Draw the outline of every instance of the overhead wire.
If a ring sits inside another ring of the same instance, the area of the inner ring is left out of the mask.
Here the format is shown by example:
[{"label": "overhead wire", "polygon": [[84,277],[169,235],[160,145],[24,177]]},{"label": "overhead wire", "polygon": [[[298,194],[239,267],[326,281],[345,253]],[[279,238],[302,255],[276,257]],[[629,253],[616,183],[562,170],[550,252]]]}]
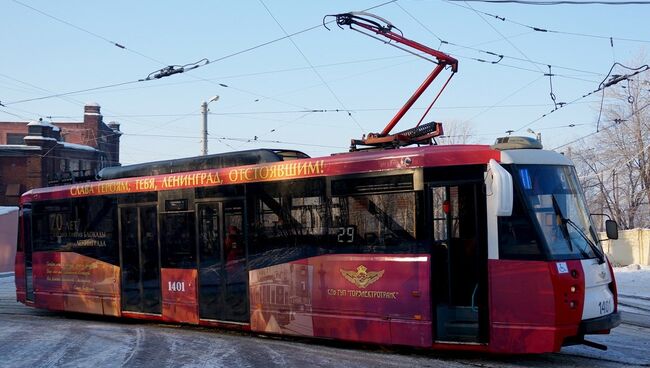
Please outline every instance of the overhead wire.
[{"label": "overhead wire", "polygon": [[21,115],[15,114],[5,110],[0,109],[0,112],[6,114],[16,117],[23,120],[28,120],[28,119]]},{"label": "overhead wire", "polygon": [[[443,39],[435,33],[410,12],[398,3],[394,3],[417,23],[421,25],[427,31],[440,41],[441,45],[450,45],[465,49],[471,50],[495,57],[497,60],[489,60],[456,54],[453,51],[448,53],[453,56],[473,60],[479,62],[502,66],[527,71],[544,73],[540,69],[534,70],[513,65],[502,63],[501,60],[505,58],[520,61],[532,62],[534,64],[553,67],[557,69],[563,69],[583,73],[597,75],[603,75],[599,73],[551,64],[543,62],[534,61],[529,58],[525,59],[507,55],[499,52],[490,51],[477,48],[474,46],[467,46],[448,41]],[[559,74],[554,74],[554,76],[583,81],[588,82],[593,82],[593,80],[589,80],[572,76],[568,76]],[[464,9],[475,10],[471,8],[463,6]]]},{"label": "overhead wire", "polygon": [[[15,78],[4,74],[0,73],[0,77],[1,76],[28,86],[36,90],[41,91],[47,93],[53,92],[37,85],[35,85]],[[46,117],[46,114],[42,114],[24,110],[16,108],[15,106],[5,106],[7,108],[28,113],[33,116],[30,118],[23,117],[23,120],[36,120],[41,117]],[[86,106],[83,102],[74,98],[65,96],[57,97],[65,101],[73,104],[77,106]],[[130,119],[131,120],[126,120],[140,125],[149,125],[142,122]],[[108,112],[110,115],[113,110],[108,109],[104,109],[104,112]]]},{"label": "overhead wire", "polygon": [[543,78],[543,76],[539,76],[539,77],[529,82],[523,86],[517,89],[505,97],[501,99],[493,105],[489,106],[482,111],[473,116],[469,119],[468,119],[464,121],[469,122],[473,120],[479,116],[494,108],[494,107],[507,100],[513,96],[517,94],[523,90],[529,87],[538,81]]},{"label": "overhead wire", "polygon": [[[619,63],[615,63],[610,70],[609,74],[605,78],[600,84],[598,88],[579,97],[569,102],[564,103],[554,108],[548,112],[516,129],[515,132],[519,131],[529,126],[551,114],[565,107],[594,94],[599,92],[620,82],[621,81],[647,71],[650,70],[650,66],[644,65],[638,68],[630,68],[626,67]],[[613,69],[616,65],[620,65],[626,68],[635,71],[631,74],[619,75],[613,75],[609,82],[605,82]]]},{"label": "overhead wire", "polygon": [[[12,103],[17,103],[38,100],[46,98],[54,97],[58,97],[92,91],[114,87],[122,85],[135,83],[137,81],[132,81],[123,83],[110,85],[75,91],[58,94],[31,99],[9,102]],[[288,38],[296,34],[303,33],[301,31],[296,33],[290,34],[285,33],[285,37],[281,38],[281,39]],[[389,1],[378,5],[373,8],[385,5],[397,1]],[[108,42],[113,42],[101,36],[99,37],[105,40],[108,40]],[[271,97],[265,96],[261,96],[261,97],[273,99]],[[257,45],[262,47],[268,43]],[[314,70],[314,66],[310,65],[310,69]],[[271,42],[279,41],[280,39],[276,39]],[[482,52],[490,53],[483,50],[478,50]],[[305,31],[312,29],[313,28],[309,28],[302,31]],[[243,92],[249,92],[244,90],[238,89]],[[198,78],[201,80],[208,81],[202,78]],[[226,85],[218,84],[223,87]],[[406,11],[403,7],[399,7]],[[418,23],[423,24],[419,20]],[[228,87],[235,89],[237,89],[229,86]],[[458,45],[456,45],[462,47],[464,46]],[[440,39],[437,35],[436,37]],[[409,15],[413,15],[409,13]]]},{"label": "overhead wire", "polygon": [[311,114],[311,112],[307,112],[303,114],[290,121],[286,121],[282,124],[279,125],[274,128],[270,129],[269,131],[264,134],[260,136],[255,135],[254,138],[250,139],[246,142],[242,143],[240,146],[236,147],[239,148],[243,146],[248,143],[250,143],[253,141],[257,141],[261,138],[263,138],[275,132],[282,127],[286,126],[287,125],[293,124],[297,121],[298,121]]},{"label": "overhead wire", "polygon": [[509,44],[518,52],[529,62],[535,66],[540,72],[543,72],[536,63],[535,63],[522,51],[507,37],[504,35],[495,27],[488,21],[484,18],[482,14],[475,9],[470,5],[468,4],[469,8],[473,11],[491,28],[498,34]]},{"label": "overhead wire", "polygon": [[[183,65],[170,65],[159,60],[127,47],[121,44],[89,30],[71,23],[67,21],[54,16],[43,11],[23,3],[17,0],[11,0],[16,3],[28,8],[45,16],[67,25],[78,30],[86,33],[96,38],[100,39],[120,48],[131,52],[162,65],[166,66],[149,74],[144,80],[158,79],[180,73],[183,73],[196,68],[206,65],[211,62],[207,59],[203,59],[196,62]],[[254,95],[258,97],[268,97],[246,90],[225,85],[221,83],[216,83],[222,87],[228,87],[241,92]],[[209,81],[203,78],[195,76],[192,78],[213,83],[215,81]],[[289,105],[293,105],[285,101],[275,100]],[[21,102],[28,102],[26,101],[18,101]],[[83,92],[87,91],[79,91]]]},{"label": "overhead wire", "polygon": [[68,26],[76,29],[80,31],[107,42],[108,43],[123,50],[125,50],[140,56],[154,62],[161,64],[166,64],[161,61],[146,55],[133,49],[129,48],[125,46],[121,43],[116,42],[94,32],[71,23],[67,21],[47,13],[41,10],[17,0],[11,0],[15,3],[32,10],[42,15],[55,20]]},{"label": "overhead wire", "polygon": [[[302,113],[337,113],[349,111],[354,112],[392,111],[399,109],[399,107],[384,107],[371,108],[350,108],[347,110],[327,108],[291,110],[283,110],[245,111],[217,112],[208,112],[209,115],[222,116],[253,115],[293,114]],[[463,105],[439,106],[438,109],[447,109],[451,110],[458,109],[476,109],[489,107],[498,108],[530,108],[547,106],[547,103],[539,104],[512,104],[495,106],[489,105]],[[114,118],[149,117],[180,117],[199,116],[199,113],[181,113],[177,114],[135,114],[109,115]],[[590,104],[598,101],[587,101],[575,102],[578,104]],[[417,107],[415,106],[411,109],[420,110],[426,109],[424,107]]]},{"label": "overhead wire", "polygon": [[[475,11],[478,16],[482,19],[505,40],[526,58],[526,60],[534,65],[543,76],[549,76],[550,79],[553,75],[550,71],[552,66],[548,64],[549,74],[544,73],[538,67],[536,62],[534,62],[525,54],[520,50],[506,37],[482,17],[479,12],[474,9],[470,6],[469,8]],[[467,122],[471,121],[477,117],[490,110],[501,103],[534,83],[542,77],[540,77],[526,84],[495,104],[482,111],[465,121]],[[398,4],[395,4],[409,16],[435,37],[443,44],[452,44],[449,42],[445,41],[427,27],[403,7]],[[493,64],[498,64],[504,57],[504,55],[492,52],[476,49],[472,47],[466,47],[458,45],[458,46],[476,50],[500,58],[496,61],[489,62],[485,60],[473,58],[472,59],[482,62],[485,62]],[[555,104],[555,96],[552,89],[552,80],[551,83],[551,96]]]},{"label": "overhead wire", "polygon": [[565,147],[593,136],[610,128],[620,124],[625,124],[628,120],[631,117],[649,107],[650,107],[650,102],[643,106],[633,111],[627,117],[623,119],[615,119],[613,123],[606,127],[601,130],[590,133],[580,137],[571,141],[555,147],[551,150],[557,150],[561,148]]},{"label": "overhead wire", "polygon": [[[336,100],[343,109],[346,109],[346,106],[324,78],[313,65],[301,49],[293,39],[292,37],[288,37],[289,40],[304,60],[314,73],[325,86],[331,94]],[[259,1],[284,34],[288,36],[288,33],[282,25],[264,2],[263,0],[259,0]],[[364,129],[358,121],[352,114],[348,112],[348,116],[352,119],[362,132],[363,134]]]},{"label": "overhead wire", "polygon": [[624,1],[614,0],[610,1],[602,0],[598,1],[582,0],[577,1],[575,0],[561,0],[549,1],[527,0],[445,0],[452,2],[470,2],[495,3],[509,3],[527,5],[650,5],[650,1]]},{"label": "overhead wire", "polygon": [[[32,115],[31,117],[19,116],[16,114],[9,114],[20,118],[23,120],[35,120],[41,117],[47,117],[47,115],[19,109],[13,106],[7,106],[6,108],[27,113]],[[4,74],[0,74],[1,76],[6,78],[28,86],[36,90],[42,91],[47,93],[51,91],[36,85],[15,78]],[[71,97],[59,97],[63,100],[78,106],[85,106],[84,103]],[[175,119],[158,125],[151,129],[160,129],[167,125],[181,119]],[[86,144],[95,141],[95,142],[102,137],[96,137],[94,138],[90,137],[79,143]],[[131,119],[127,119],[127,121],[135,123],[139,125],[150,125]],[[104,112],[108,112],[111,115],[112,110],[108,109],[104,109]],[[121,132],[115,134],[123,134]],[[107,137],[112,135],[110,133]],[[82,117],[78,119],[84,119]],[[68,127],[66,130],[70,130]]]},{"label": "overhead wire", "polygon": [[[329,148],[346,149],[349,147],[343,146],[337,146],[317,144],[313,144],[301,142],[291,142],[276,140],[269,140],[257,139],[256,142],[263,143],[286,144],[304,146],[316,147]],[[201,137],[195,136],[178,136],[151,134],[125,134],[125,136],[136,136],[155,137],[175,139],[198,139]],[[224,140],[240,142],[247,142],[251,140],[250,138],[238,137],[227,137],[224,136],[220,137],[209,137],[208,140]]]},{"label": "overhead wire", "polygon": [[[147,78],[125,82],[72,91],[33,98],[7,102],[7,104],[14,104],[35,101],[52,98],[66,96],[116,87],[143,82],[149,80]],[[204,59],[207,61],[202,66],[212,64],[271,44],[324,26],[321,22],[320,24],[289,34],[285,34],[285,36],[268,41],[236,52],[213,59]],[[72,27],[80,30],[112,44],[118,43],[105,37],[63,20],[50,15],[35,8],[29,6],[16,0],[12,0],[15,2]],[[390,0],[365,9],[364,11],[371,10],[394,2],[398,0]],[[168,65],[161,61],[153,59],[155,61],[163,65]],[[258,95],[258,97],[266,98],[266,96]],[[202,78],[197,77],[201,80],[208,81]],[[240,89],[243,92],[251,92]],[[159,70],[161,72],[164,68]],[[235,88],[228,86],[230,88]]]},{"label": "overhead wire", "polygon": [[[310,68],[315,68],[312,66],[310,66]],[[389,3],[393,2],[392,0],[391,2],[387,2]],[[351,108],[350,110],[352,110]],[[400,5],[400,7],[401,7],[401,6]],[[285,38],[286,38],[286,37],[285,36]]]},{"label": "overhead wire", "polygon": [[[506,17],[475,9],[472,9],[492,18],[518,25],[529,29],[536,32],[568,35],[575,36],[610,40],[610,42],[617,41],[623,41],[645,43],[650,43],[650,40],[635,39],[618,37],[591,34],[574,32],[562,31],[550,29],[549,27],[542,27],[529,25]],[[470,7],[457,2],[464,2],[466,1],[461,1],[441,0],[455,6],[456,6],[472,10]]]},{"label": "overhead wire", "polygon": [[142,80],[132,80],[132,81],[117,83],[101,86],[72,91],[62,93],[58,93],[40,97],[11,101],[4,104],[9,105],[42,100],[52,98],[67,96],[88,92],[100,90],[115,87],[137,83],[144,81]]}]

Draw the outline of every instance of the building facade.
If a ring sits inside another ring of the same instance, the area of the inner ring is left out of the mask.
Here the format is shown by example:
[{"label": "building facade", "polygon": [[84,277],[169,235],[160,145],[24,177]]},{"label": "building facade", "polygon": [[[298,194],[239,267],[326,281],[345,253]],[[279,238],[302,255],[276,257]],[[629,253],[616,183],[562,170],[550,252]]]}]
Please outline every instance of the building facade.
[{"label": "building facade", "polygon": [[17,206],[21,194],[31,189],[59,183],[69,183],[89,180],[95,177],[99,170],[106,167],[119,165],[119,146],[121,133],[118,123],[112,122],[105,124],[98,104],[91,103],[84,106],[84,118],[82,122],[60,122],[52,123],[42,119],[30,122],[0,122],[0,206]]}]

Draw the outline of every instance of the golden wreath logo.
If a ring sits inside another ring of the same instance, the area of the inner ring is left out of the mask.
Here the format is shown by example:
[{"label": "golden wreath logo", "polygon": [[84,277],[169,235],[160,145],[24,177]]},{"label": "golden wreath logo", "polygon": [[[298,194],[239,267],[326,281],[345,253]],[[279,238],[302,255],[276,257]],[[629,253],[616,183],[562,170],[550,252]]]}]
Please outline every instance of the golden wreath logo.
[{"label": "golden wreath logo", "polygon": [[357,267],[356,271],[352,270],[348,270],[340,269],[340,272],[344,278],[358,287],[364,289],[375,282],[379,280],[384,274],[385,270],[377,271],[369,271],[363,264]]}]

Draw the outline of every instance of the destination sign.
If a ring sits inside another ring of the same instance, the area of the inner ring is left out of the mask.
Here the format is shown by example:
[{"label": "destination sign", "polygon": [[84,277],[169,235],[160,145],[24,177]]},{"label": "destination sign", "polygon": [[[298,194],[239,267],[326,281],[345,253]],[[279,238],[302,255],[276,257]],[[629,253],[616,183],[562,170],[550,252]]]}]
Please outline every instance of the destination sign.
[{"label": "destination sign", "polygon": [[273,164],[249,167],[228,168],[187,173],[181,173],[169,174],[138,178],[121,179],[102,182],[95,182],[79,184],[70,186],[69,194],[74,197],[152,191],[177,189],[193,187],[225,185],[264,181],[269,181],[325,175],[325,160],[309,160],[307,161],[274,163]]}]

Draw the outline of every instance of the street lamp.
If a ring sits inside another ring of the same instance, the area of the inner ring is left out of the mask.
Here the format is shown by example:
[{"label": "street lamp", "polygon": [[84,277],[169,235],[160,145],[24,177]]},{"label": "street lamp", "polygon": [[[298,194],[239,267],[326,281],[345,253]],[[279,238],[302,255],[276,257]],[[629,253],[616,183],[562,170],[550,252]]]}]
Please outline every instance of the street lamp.
[{"label": "street lamp", "polygon": [[212,97],[207,101],[203,101],[201,105],[202,123],[202,142],[201,140],[202,146],[201,155],[207,155],[208,151],[207,127],[208,104],[218,100],[220,96],[216,95]]},{"label": "street lamp", "polygon": [[541,137],[541,133],[537,133],[533,130],[529,128],[528,127],[527,132],[535,135],[537,140],[538,140],[540,144],[542,140]]}]

